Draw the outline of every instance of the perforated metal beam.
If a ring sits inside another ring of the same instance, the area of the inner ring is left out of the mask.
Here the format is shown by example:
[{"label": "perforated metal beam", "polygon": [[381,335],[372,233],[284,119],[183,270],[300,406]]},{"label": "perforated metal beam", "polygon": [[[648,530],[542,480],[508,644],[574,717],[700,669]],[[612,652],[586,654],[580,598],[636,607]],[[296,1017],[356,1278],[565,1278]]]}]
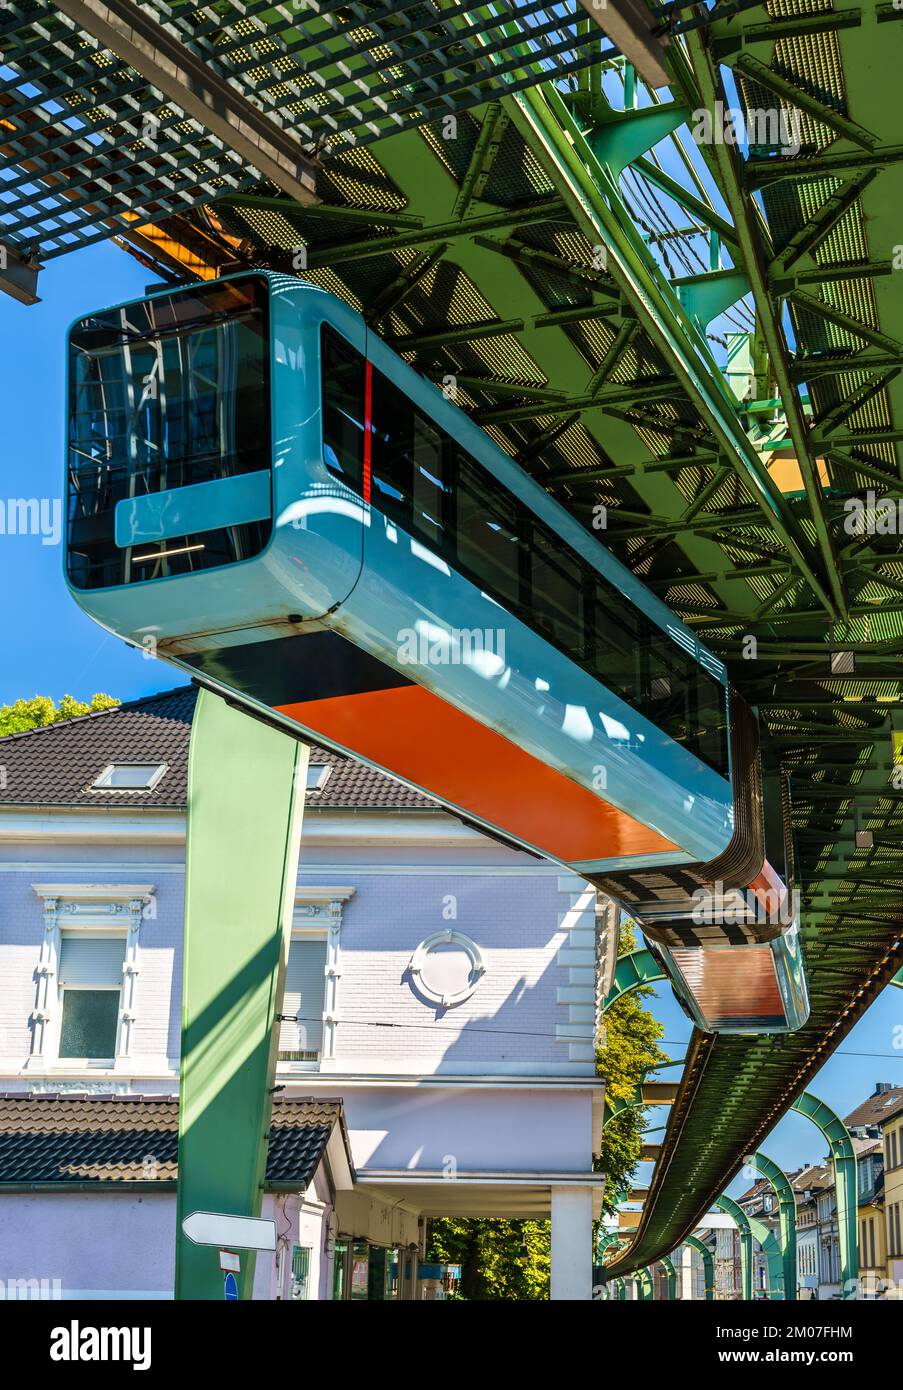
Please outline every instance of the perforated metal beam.
[{"label": "perforated metal beam", "polygon": [[189,51],[142,7],[131,0],[54,0],[58,8],[82,28],[140,72],[169,97],[206,126],[243,159],[302,205],[316,202],[314,163],[296,139],[278,126]]}]

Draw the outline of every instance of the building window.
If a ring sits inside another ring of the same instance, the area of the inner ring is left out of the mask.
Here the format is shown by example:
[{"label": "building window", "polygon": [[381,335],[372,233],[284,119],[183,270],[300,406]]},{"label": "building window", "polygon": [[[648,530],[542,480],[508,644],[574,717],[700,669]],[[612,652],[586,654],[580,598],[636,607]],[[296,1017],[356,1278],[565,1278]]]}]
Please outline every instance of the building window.
[{"label": "building window", "polygon": [[120,935],[91,936],[77,932],[62,935],[59,965],[59,983],[61,994],[61,1017],[58,1055],[61,1060],[79,1059],[112,1062],[116,1055],[126,939]]},{"label": "building window", "polygon": [[332,766],[328,764],[309,764],[307,769],[306,786],[307,791],[318,791],[323,789],[332,772]]},{"label": "building window", "polygon": [[92,790],[109,791],[150,791],[159,783],[167,768],[167,763],[122,763],[109,763],[92,784]]},{"label": "building window", "polygon": [[323,1042],[323,1017],[326,979],[327,943],[325,937],[314,939],[293,939],[290,948],[280,1029],[278,1058],[279,1062],[299,1062],[316,1063],[321,1057]]},{"label": "building window", "polygon": [[64,993],[59,1050],[59,1058],[65,1059],[107,1060],[115,1057],[119,1010],[119,992],[111,990],[66,989]]}]

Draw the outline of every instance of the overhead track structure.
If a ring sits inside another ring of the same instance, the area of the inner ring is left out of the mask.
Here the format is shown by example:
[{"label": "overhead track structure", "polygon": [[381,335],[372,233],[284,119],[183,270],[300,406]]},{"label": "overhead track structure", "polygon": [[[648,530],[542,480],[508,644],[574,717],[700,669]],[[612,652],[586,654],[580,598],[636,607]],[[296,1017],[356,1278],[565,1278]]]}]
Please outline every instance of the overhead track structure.
[{"label": "overhead track structure", "polygon": [[[649,95],[584,12],[559,5],[435,3],[203,6],[148,0],[138,8],[302,151],[313,166],[315,203],[295,198],[44,0],[10,0],[0,20],[6,77],[0,95],[8,174],[0,209],[0,236],[32,264],[114,233],[168,282],[263,265],[307,277],[363,311],[372,329],[451,396],[728,662],[735,685],[760,714],[770,761],[788,780],[811,1010],[808,1025],[784,1039],[693,1033],[684,1070],[633,1244],[611,1267],[612,1278],[646,1267],[682,1242],[903,962],[902,742],[903,562],[896,505],[903,494],[903,276],[895,271],[903,158],[892,101],[903,59],[903,11],[833,0],[785,0],[697,9],[660,7],[671,93]],[[729,147],[688,138],[703,111],[713,132],[734,89],[748,130],[761,112],[785,113],[784,132]],[[164,134],[155,152],[139,134],[148,113]]]}]

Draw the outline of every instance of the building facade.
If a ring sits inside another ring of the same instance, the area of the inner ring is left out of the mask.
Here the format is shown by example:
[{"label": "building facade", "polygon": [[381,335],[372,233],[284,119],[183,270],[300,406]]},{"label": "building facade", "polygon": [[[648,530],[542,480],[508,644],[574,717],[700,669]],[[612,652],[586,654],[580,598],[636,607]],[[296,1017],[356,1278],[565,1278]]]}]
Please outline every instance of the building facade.
[{"label": "building facade", "polygon": [[[593,892],[580,878],[487,839],[389,778],[316,748],[311,759],[276,1076],[284,1102],[339,1103],[348,1151],[348,1174],[334,1170],[303,1190],[267,1194],[269,1203],[293,1197],[293,1235],[280,1267],[258,1258],[258,1296],[413,1297],[427,1218],[442,1215],[552,1217],[552,1296],[591,1297],[591,1224],[601,1198],[600,1178],[591,1169],[601,1133],[603,1089],[594,1072],[600,1002],[611,963]],[[177,1095],[187,750],[194,693],[188,688],[0,741],[5,780],[0,817],[0,1089],[14,1095],[171,1098]],[[91,1270],[94,1244],[82,1241],[84,1268],[66,1277],[79,1292],[107,1286],[109,1271]],[[77,1242],[75,1206],[60,1177],[57,1248]],[[171,1249],[174,1198],[162,1189],[153,1195],[160,1248]],[[3,1251],[13,1275],[26,1275],[30,1257],[26,1227]],[[132,1289],[134,1296],[170,1296],[173,1271],[161,1262],[150,1286]],[[97,1201],[123,1203],[123,1191],[98,1178]]]},{"label": "building facade", "polygon": [[903,1135],[903,1088],[886,1081],[876,1082],[872,1095],[844,1118],[857,1149],[859,1187],[858,1198],[860,1267],[864,1296],[899,1300],[903,1295]]}]

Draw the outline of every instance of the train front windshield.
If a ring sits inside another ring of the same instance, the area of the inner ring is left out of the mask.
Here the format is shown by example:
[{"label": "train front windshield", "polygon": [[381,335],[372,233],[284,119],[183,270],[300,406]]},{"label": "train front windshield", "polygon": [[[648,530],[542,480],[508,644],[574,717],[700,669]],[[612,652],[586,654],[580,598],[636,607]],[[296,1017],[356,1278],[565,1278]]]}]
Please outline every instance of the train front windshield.
[{"label": "train front windshield", "polygon": [[[244,560],[260,552],[270,537],[271,438],[269,364],[268,284],[262,276],[220,281],[90,315],[73,325],[69,340],[68,465],[68,573],[75,588],[91,589],[156,579]],[[189,528],[203,516],[206,495],[196,488],[225,479],[235,479],[228,492],[241,499],[238,525],[225,506],[220,527]]]}]

